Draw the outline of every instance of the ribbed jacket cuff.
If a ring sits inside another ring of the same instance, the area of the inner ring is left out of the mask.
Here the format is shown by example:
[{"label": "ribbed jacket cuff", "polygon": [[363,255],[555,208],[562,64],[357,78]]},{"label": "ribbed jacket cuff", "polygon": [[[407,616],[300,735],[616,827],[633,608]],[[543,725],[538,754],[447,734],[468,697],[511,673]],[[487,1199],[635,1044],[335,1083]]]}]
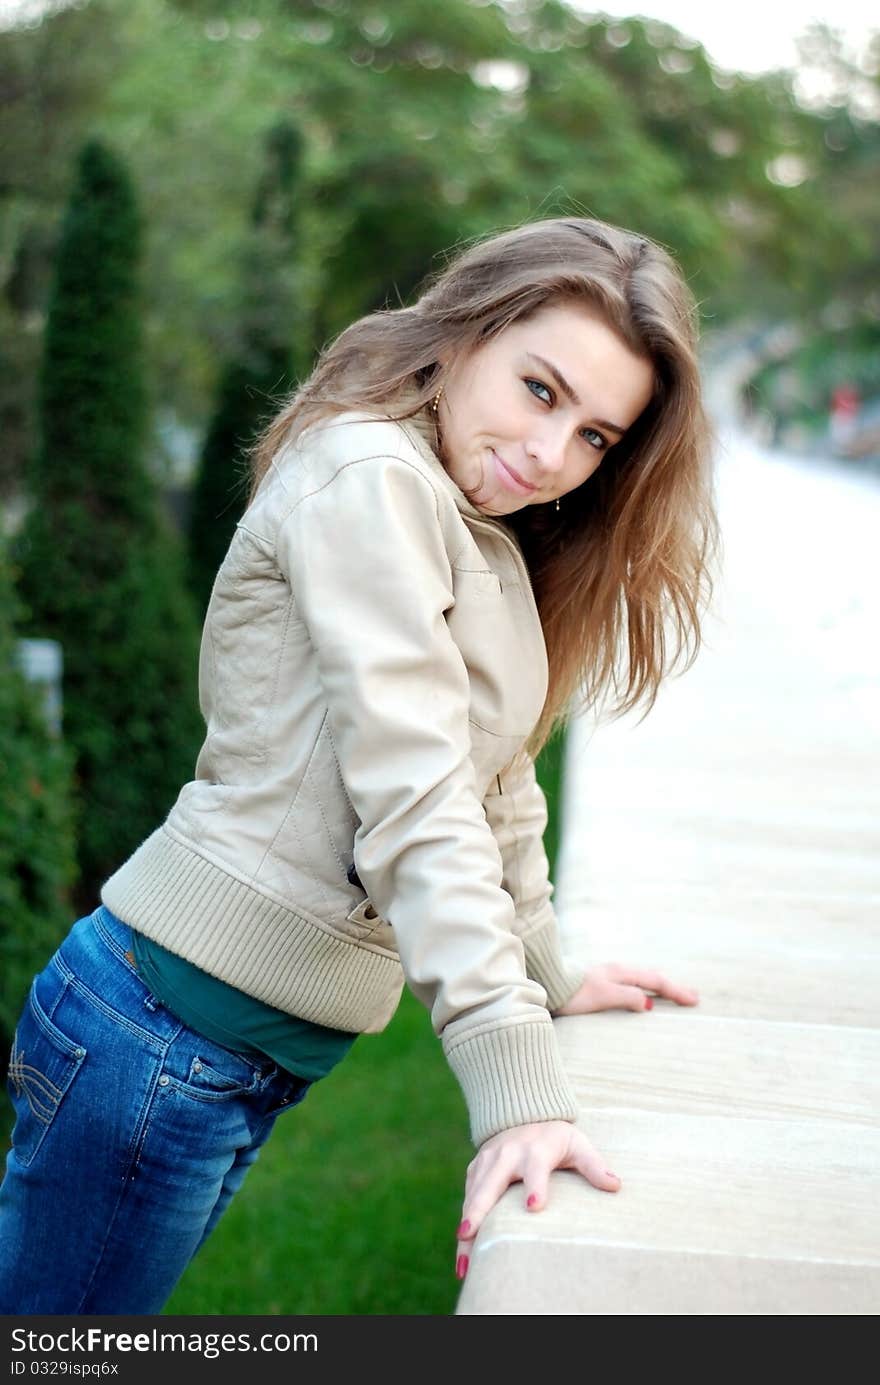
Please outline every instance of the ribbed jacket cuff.
[{"label": "ribbed jacket cuff", "polygon": [[551,915],[545,923],[529,932],[518,935],[524,950],[527,974],[530,978],[539,982],[547,993],[547,1008],[552,1012],[557,1011],[570,999],[584,979],[585,969],[578,964],[566,962],[561,953],[558,930],[555,915]]},{"label": "ribbed jacket cuff", "polygon": [[469,1110],[472,1139],[476,1147],[501,1130],[528,1123],[552,1120],[574,1121],[578,1115],[574,1093],[563,1070],[552,1023],[548,1016],[522,1019],[503,1026],[495,1025],[476,1032],[470,1031],[442,1042],[446,1058],[461,1087]]}]

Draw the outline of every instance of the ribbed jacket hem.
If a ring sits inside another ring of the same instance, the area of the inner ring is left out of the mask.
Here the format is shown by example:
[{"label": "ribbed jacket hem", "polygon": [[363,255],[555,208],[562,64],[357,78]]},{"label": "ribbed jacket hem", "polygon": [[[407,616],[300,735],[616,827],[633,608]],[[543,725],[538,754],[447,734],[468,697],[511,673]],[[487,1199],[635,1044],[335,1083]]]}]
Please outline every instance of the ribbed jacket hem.
[{"label": "ribbed jacket hem", "polygon": [[101,901],[126,924],[218,978],[283,1011],[324,1026],[357,1033],[381,1031],[393,1016],[403,987],[403,973],[397,958],[341,937],[310,917],[279,902],[199,853],[164,826],[152,834],[102,887]]},{"label": "ribbed jacket hem", "polygon": [[547,993],[547,1007],[552,1013],[561,1008],[573,995],[584,979],[585,969],[580,965],[567,963],[561,954],[557,923],[554,915],[544,924],[529,933],[519,935],[524,950],[527,974],[542,985]]},{"label": "ribbed jacket hem", "polygon": [[563,1070],[551,1019],[547,1017],[527,1018],[457,1036],[443,1043],[446,1058],[462,1089],[470,1115],[472,1139],[477,1146],[499,1131],[518,1125],[550,1120],[574,1121],[578,1114],[573,1091]]}]

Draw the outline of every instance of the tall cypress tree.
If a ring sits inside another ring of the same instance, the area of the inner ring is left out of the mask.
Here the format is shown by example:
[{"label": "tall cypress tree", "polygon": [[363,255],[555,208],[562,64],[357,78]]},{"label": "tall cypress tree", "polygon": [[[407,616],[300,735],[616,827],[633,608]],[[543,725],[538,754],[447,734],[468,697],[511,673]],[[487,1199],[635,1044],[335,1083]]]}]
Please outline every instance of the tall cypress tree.
[{"label": "tall cypress tree", "polygon": [[301,139],[295,127],[285,121],[272,128],[266,139],[264,168],[252,204],[249,231],[241,251],[240,311],[233,346],[220,371],[214,413],[208,427],[193,487],[189,527],[190,584],[201,609],[205,609],[217,571],[245,505],[248,449],[275,408],[275,400],[289,390],[297,323],[293,289],[296,240],[296,191],[301,159]]},{"label": "tall cypress tree", "polygon": [[147,416],[139,300],[140,218],[126,169],[103,144],[92,140],[84,147],[62,230],[46,331],[40,386],[39,441],[31,476],[32,506],[17,544],[27,633],[59,639],[64,649],[64,733],[75,754],[81,906],[94,907],[101,882],[168,811],[181,783],[190,777],[203,730],[196,697],[198,632],[175,541],[160,517],[156,490],[144,461]]},{"label": "tall cypress tree", "polygon": [[70,797],[71,759],[69,749],[51,733],[41,704],[42,694],[26,682],[17,664],[13,626],[16,604],[7,557],[0,545],[0,917],[0,1045],[8,1051],[16,1020],[33,974],[43,966],[71,922],[68,893],[75,875],[73,827]]}]

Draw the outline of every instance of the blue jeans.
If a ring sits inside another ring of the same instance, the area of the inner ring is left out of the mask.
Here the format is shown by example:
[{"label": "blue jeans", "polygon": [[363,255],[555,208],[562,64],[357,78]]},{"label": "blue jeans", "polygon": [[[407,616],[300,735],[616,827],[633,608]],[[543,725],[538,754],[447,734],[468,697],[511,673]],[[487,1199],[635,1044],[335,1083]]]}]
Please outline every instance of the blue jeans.
[{"label": "blue jeans", "polygon": [[17,1115],[0,1193],[0,1314],[133,1314],[158,1312],[193,1256],[213,1230],[268,1136],[278,1114],[302,1100],[310,1084],[270,1061],[231,1051],[189,1029],[154,998],[127,957],[131,930],[102,906],[79,921],[33,983],[17,1029],[9,1067],[9,1087]]}]

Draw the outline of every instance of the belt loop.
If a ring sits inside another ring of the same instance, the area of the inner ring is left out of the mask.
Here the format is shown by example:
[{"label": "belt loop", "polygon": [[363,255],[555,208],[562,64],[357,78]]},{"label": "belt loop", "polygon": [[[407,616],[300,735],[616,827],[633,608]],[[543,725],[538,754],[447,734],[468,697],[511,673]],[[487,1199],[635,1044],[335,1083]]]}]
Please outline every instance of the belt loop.
[{"label": "belt loop", "polygon": [[259,1080],[259,1086],[261,1091],[267,1089],[281,1073],[281,1069],[277,1063],[271,1062],[269,1066],[258,1074]]}]

